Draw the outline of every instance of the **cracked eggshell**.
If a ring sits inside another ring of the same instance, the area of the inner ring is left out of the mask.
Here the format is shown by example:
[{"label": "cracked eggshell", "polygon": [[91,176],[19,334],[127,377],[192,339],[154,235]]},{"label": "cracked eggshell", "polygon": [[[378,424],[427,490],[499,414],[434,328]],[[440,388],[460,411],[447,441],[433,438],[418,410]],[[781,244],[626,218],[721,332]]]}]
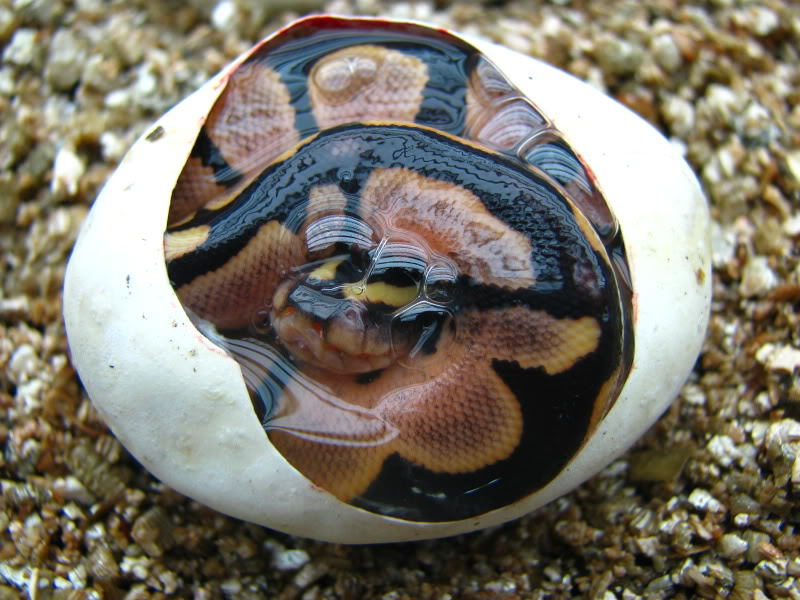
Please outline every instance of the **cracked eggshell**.
[{"label": "cracked eggshell", "polygon": [[564,494],[605,466],[636,440],[672,402],[692,368],[704,338],[710,303],[709,214],[697,181],[675,148],[645,121],[590,86],[542,62],[480,40],[469,40],[552,120],[588,164],[620,224],[627,251],[633,285],[635,351],[632,370],[618,400],[587,443],[561,473],[541,490],[511,505],[477,517],[453,522],[414,522],[378,515],[344,503],[307,480],[272,446],[254,412],[238,364],[193,327],[168,281],[162,242],[172,190],[206,116],[224,86],[227,75],[247,54],[167,113],[136,142],[103,189],[85,223],[67,269],[64,297],[64,313],[73,361],[95,406],[121,441],[146,468],[175,489],[222,512],[293,534],[343,543],[389,542],[448,536],[502,523],[520,516]]}]

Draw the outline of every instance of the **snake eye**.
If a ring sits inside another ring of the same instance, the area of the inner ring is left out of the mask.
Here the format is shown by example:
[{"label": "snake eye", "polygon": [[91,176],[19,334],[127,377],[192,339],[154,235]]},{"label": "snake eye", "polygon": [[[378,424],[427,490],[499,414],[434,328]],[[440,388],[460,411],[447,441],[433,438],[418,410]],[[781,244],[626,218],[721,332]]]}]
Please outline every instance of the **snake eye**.
[{"label": "snake eye", "polygon": [[648,125],[594,89],[535,60],[483,41],[468,41],[438,28],[390,20],[323,16],[298,20],[253,48],[167,115],[135,145],[94,205],[68,268],[63,308],[74,361],[91,397],[132,452],[168,484],[227,513],[290,532],[332,541],[383,542],[452,535],[513,519],[568,491],[623,451],[666,407],[691,369],[702,342],[710,301],[708,211],[695,179],[670,145]]},{"label": "snake eye", "polygon": [[455,290],[457,279],[457,272],[451,264],[440,262],[430,266],[425,274],[424,281],[424,289],[426,297],[433,302],[444,304],[448,304],[454,301],[455,297]]}]

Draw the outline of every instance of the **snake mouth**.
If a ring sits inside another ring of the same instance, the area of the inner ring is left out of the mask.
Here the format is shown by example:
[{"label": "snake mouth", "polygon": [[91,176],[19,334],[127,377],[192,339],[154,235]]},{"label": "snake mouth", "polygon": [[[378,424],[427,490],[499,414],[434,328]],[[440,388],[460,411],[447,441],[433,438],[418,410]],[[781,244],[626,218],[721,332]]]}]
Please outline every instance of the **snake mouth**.
[{"label": "snake mouth", "polygon": [[323,299],[318,305],[335,305],[334,311],[326,320],[298,309],[293,303],[271,311],[271,322],[277,336],[284,346],[294,358],[338,374],[364,373],[387,367],[406,350],[394,344],[387,326],[368,324],[371,319],[368,308],[363,303],[334,299]]}]

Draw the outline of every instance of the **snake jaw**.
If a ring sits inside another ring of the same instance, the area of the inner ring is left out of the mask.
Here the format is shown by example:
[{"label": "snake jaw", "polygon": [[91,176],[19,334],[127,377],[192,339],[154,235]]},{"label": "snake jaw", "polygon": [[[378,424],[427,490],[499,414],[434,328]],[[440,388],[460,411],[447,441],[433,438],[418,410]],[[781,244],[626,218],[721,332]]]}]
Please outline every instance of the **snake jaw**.
[{"label": "snake jaw", "polygon": [[395,360],[390,343],[372,330],[365,329],[362,320],[356,316],[360,311],[351,302],[349,306],[342,308],[343,317],[335,316],[329,323],[324,323],[290,306],[272,314],[272,325],[280,341],[293,357],[302,363],[308,363],[336,374],[366,373],[387,367]]},{"label": "snake jaw", "polygon": [[[324,272],[333,273],[327,265],[314,268],[309,276],[283,282],[276,291],[270,315],[271,324],[278,338],[292,356],[299,360],[338,374],[365,373],[385,368],[397,360],[403,351],[403,345],[392,339],[391,316],[369,307],[366,300],[367,294],[341,294],[341,287],[331,281],[318,279]],[[342,262],[337,259],[334,264]]]}]

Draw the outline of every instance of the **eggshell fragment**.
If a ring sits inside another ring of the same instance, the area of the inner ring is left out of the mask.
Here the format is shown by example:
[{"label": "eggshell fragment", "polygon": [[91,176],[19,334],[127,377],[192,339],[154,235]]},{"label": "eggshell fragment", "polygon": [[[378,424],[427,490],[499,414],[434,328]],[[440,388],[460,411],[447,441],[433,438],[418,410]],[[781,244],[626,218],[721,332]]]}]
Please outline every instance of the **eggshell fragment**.
[{"label": "eggshell fragment", "polygon": [[710,302],[710,257],[708,208],[694,176],[672,145],[643,120],[593,88],[544,63],[483,41],[469,40],[549,117],[586,161],[619,220],[628,253],[633,288],[635,352],[632,370],[619,399],[585,446],[558,476],[540,491],[516,503],[475,518],[443,523],[405,521],[372,513],[343,503],[308,481],[273,448],[253,410],[238,364],[197,330],[186,315],[167,278],[162,239],[173,188],[207,114],[239,59],[165,115],[137,141],[105,186],[86,221],[66,273],[64,313],[74,363],[93,402],[120,440],[149,470],[177,490],[227,514],[297,535],[345,543],[388,542],[450,536],[512,520],[563,494],[598,471],[633,442],[655,421],[676,395],[692,367],[704,337]]}]

